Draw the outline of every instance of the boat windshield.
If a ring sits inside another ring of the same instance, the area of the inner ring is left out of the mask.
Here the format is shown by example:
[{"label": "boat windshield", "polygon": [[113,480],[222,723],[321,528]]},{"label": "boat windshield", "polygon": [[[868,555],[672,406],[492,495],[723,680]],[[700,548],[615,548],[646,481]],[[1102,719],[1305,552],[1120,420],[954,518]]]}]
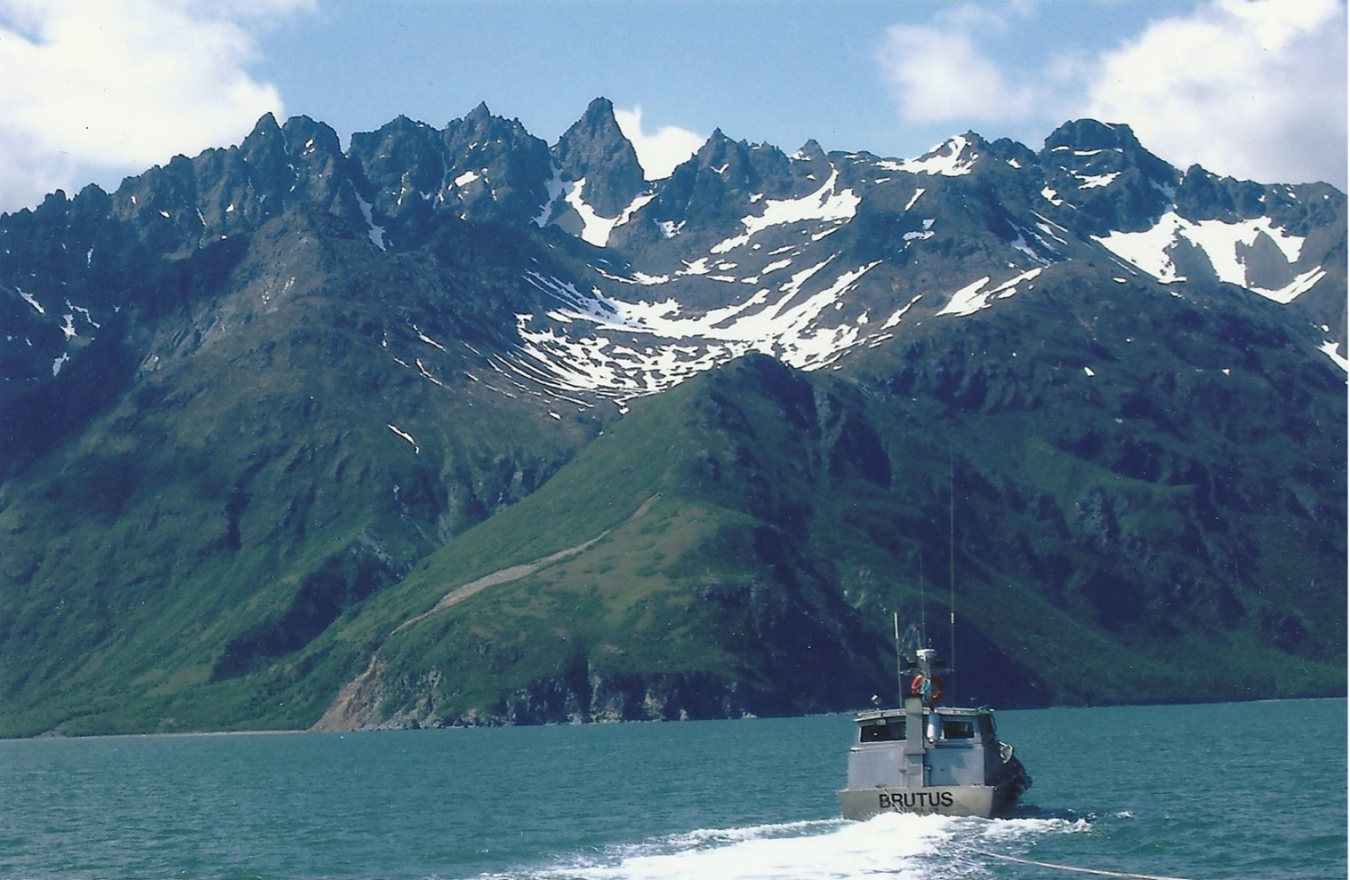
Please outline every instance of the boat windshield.
[{"label": "boat windshield", "polygon": [[975,738],[975,725],[973,720],[967,719],[942,718],[942,737],[947,740],[970,739]]},{"label": "boat windshield", "polygon": [[862,723],[859,732],[859,743],[905,740],[906,736],[905,718],[892,718],[890,719],[877,719]]}]

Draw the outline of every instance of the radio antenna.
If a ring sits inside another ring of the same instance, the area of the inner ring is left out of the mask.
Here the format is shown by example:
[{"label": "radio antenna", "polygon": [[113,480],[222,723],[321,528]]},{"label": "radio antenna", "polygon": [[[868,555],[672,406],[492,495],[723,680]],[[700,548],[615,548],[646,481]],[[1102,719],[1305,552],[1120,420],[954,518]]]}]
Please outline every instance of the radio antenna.
[{"label": "radio antenna", "polygon": [[924,573],[922,546],[919,549],[919,561],[920,601],[920,610],[921,614],[920,627],[920,643],[917,647],[924,647],[931,643],[926,644],[928,637],[926,625],[926,583]]},{"label": "radio antenna", "polygon": [[954,459],[949,455],[949,605],[950,627],[949,662],[949,676],[950,685],[949,692],[954,699],[955,693],[956,661],[956,626],[955,603],[955,526],[954,503]]},{"label": "radio antenna", "polygon": [[902,657],[900,633],[898,618],[898,610],[893,613],[893,619],[895,646],[896,666],[896,677],[898,697],[897,706],[904,707],[904,683],[902,667]]}]

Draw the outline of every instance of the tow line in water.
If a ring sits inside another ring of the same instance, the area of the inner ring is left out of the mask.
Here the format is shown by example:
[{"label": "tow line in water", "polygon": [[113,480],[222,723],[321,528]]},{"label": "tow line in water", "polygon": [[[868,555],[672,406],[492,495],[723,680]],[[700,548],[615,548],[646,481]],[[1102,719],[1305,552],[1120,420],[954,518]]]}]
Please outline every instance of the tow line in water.
[{"label": "tow line in water", "polygon": [[988,851],[974,847],[966,846],[969,851],[985,856],[1015,863],[1069,872],[1131,880],[1188,880],[1184,878],[1087,868],[1027,859]]}]

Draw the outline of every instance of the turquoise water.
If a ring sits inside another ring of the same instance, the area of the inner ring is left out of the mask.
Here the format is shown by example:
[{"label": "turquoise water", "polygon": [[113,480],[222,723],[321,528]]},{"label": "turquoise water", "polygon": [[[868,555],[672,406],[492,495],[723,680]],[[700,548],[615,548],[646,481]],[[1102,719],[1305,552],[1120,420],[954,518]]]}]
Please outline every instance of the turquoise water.
[{"label": "turquoise water", "polygon": [[885,815],[861,824],[838,820],[834,792],[842,783],[852,724],[848,717],[445,731],[118,738],[0,742],[0,878],[307,878],[699,878],[1005,878],[1082,877],[1029,862],[1197,880],[1347,877],[1347,708],[1344,699],[1199,706],[1012,711],[999,713],[1000,735],[1014,744],[1036,780],[1021,815],[1002,821]]}]

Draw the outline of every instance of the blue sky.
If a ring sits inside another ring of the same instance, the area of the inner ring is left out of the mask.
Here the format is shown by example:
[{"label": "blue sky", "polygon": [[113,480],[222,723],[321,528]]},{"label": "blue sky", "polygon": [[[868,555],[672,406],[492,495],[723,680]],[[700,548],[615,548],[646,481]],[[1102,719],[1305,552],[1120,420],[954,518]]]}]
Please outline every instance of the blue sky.
[{"label": "blue sky", "polygon": [[772,143],[790,152],[812,137],[828,150],[863,150],[904,159],[964,130],[1015,138],[1034,148],[1061,122],[1084,115],[1132,125],[1146,147],[1181,168],[1196,162],[1217,173],[1270,182],[1325,180],[1346,187],[1346,16],[1343,0],[1280,0],[981,2],[851,2],[815,0],[491,0],[444,2],[275,0],[0,0],[0,211],[32,205],[57,186],[73,191],[90,180],[114,189],[124,175],[211,147],[238,143],[263,112],[314,117],[347,138],[403,114],[439,127],[485,100],[496,114],[520,119],[531,132],[552,144],[597,95],[612,99],[651,176],[657,176],[719,127],[733,138]]},{"label": "blue sky", "polygon": [[[877,56],[890,25],[929,22],[943,13],[940,3],[767,2],[498,2],[422,3],[383,2],[327,5],[262,40],[269,58],[257,71],[278,83],[294,108],[348,131],[376,127],[391,118],[391,108],[439,126],[484,100],[500,115],[519,118],[536,134],[551,142],[579,117],[590,99],[603,94],[621,108],[641,106],[649,126],[674,125],[708,135],[718,126],[733,137],[774,143],[790,151],[813,137],[828,149],[862,149],[909,154],[957,132],[949,124],[905,124],[892,104]],[[1011,6],[986,4],[986,13],[1005,20],[989,43],[1005,66],[1035,74],[1029,44],[1050,27],[1054,44],[1092,50],[1110,45],[1107,35],[1133,33],[1163,10],[1157,3],[1063,3],[1022,16]],[[1044,137],[1039,121],[1030,128]]]}]

